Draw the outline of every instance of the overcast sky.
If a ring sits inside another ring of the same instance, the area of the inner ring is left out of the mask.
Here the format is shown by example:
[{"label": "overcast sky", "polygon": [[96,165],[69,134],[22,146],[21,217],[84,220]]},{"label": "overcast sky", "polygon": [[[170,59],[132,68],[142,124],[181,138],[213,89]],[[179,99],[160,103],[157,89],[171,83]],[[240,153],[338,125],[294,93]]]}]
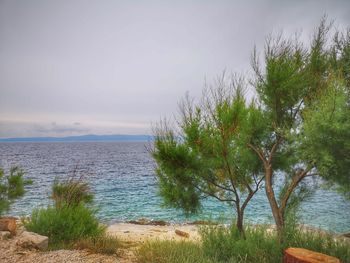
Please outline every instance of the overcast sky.
[{"label": "overcast sky", "polygon": [[208,82],[223,71],[249,73],[249,63],[252,50],[255,44],[261,51],[266,35],[283,30],[287,35],[299,30],[307,40],[325,12],[341,29],[350,25],[350,0],[303,0],[207,1],[74,1],[0,0],[0,137],[57,136],[88,134],[150,134],[151,123],[157,122],[160,117],[171,116],[177,109],[177,102],[188,90],[191,96],[200,96],[206,78]]}]

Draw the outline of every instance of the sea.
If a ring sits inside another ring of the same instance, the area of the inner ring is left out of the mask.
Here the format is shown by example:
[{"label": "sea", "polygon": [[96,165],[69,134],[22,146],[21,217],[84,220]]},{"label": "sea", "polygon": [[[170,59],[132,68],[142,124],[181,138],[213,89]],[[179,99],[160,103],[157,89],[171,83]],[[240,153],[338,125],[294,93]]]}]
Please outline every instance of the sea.
[{"label": "sea", "polygon": [[[25,177],[32,180],[32,184],[26,187],[26,194],[12,204],[11,209],[8,214],[16,216],[29,216],[33,209],[47,206],[53,202],[50,198],[52,184],[55,179],[65,180],[70,176],[80,176],[89,183],[91,190],[95,195],[94,205],[97,210],[97,215],[101,221],[109,224],[143,218],[154,220],[163,220],[175,223],[180,223],[198,220],[217,220],[228,223],[235,217],[234,209],[230,206],[209,198],[204,199],[202,211],[195,215],[186,215],[180,210],[164,207],[162,199],[158,194],[158,186],[155,171],[156,165],[149,152],[150,142],[8,142],[0,144],[0,165],[7,173],[12,166],[20,166],[25,172]],[[299,213],[300,223],[337,233],[350,232],[350,202],[334,190],[318,187],[311,197],[302,203]],[[263,188],[254,197],[246,209],[245,216],[245,223],[252,224],[268,224],[273,222],[270,208]]]}]

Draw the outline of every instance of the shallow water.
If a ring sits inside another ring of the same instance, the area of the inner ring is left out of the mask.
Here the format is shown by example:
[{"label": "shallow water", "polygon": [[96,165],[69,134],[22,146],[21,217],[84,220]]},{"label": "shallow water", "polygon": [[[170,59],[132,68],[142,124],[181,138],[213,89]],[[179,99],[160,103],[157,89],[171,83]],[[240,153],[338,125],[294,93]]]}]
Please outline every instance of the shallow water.
[{"label": "shallow water", "polygon": [[[7,170],[13,165],[19,165],[26,171],[27,177],[33,180],[33,184],[29,186],[25,196],[12,205],[12,209],[9,213],[13,215],[28,215],[33,208],[46,205],[50,202],[49,197],[51,184],[55,178],[66,178],[67,174],[71,174],[74,169],[85,171],[85,179],[88,180],[96,196],[95,202],[99,209],[98,215],[100,219],[106,222],[121,221],[137,219],[142,217],[146,218],[171,221],[176,222],[193,220],[201,218],[228,220],[234,216],[233,210],[229,207],[209,199],[205,200],[203,212],[199,215],[186,218],[181,211],[161,207],[162,201],[157,194],[157,183],[154,173],[155,165],[145,147],[148,143],[138,142],[86,142],[22,143],[0,143],[0,165]],[[345,232],[350,230],[350,202],[334,192],[322,189],[318,189],[309,201],[303,204],[301,214],[301,221],[306,224],[337,232]],[[272,223],[271,213],[263,189],[252,200],[245,213],[246,222],[253,223]]]}]

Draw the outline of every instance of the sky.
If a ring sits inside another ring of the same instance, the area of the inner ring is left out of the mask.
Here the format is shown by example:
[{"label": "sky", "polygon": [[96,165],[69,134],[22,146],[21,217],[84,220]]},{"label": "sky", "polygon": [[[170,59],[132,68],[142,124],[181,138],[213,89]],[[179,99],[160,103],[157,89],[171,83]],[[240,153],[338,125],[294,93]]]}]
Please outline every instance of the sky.
[{"label": "sky", "polygon": [[261,52],[267,35],[282,32],[287,35],[298,32],[305,41],[311,38],[313,31],[324,14],[335,20],[334,25],[340,29],[350,27],[350,0],[288,0],[205,1],[158,1],[56,0],[0,0],[0,138],[14,137],[57,136],[92,134],[151,134],[151,126],[165,116],[171,117],[177,112],[178,102],[187,92],[194,97],[200,97],[205,82],[209,83],[224,71],[250,75],[250,59],[254,45]]}]

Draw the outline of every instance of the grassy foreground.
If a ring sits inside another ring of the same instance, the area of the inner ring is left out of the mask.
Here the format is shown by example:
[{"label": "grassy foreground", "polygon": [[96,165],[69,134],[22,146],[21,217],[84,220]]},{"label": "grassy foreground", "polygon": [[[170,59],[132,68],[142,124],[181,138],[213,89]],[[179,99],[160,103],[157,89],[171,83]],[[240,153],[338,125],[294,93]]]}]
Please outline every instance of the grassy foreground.
[{"label": "grassy foreground", "polygon": [[181,242],[171,241],[158,241],[148,242],[141,247],[138,251],[138,262],[143,262],[186,263],[232,262],[239,263],[247,262],[278,263],[282,262],[283,254],[284,249],[288,247],[301,247],[333,256],[338,258],[343,262],[350,262],[350,243],[346,241],[336,240],[330,234],[314,231],[305,231],[295,228],[287,229],[285,235],[285,242],[281,245],[277,240],[277,236],[273,233],[269,233],[263,228],[256,228],[248,227],[246,231],[246,239],[240,238],[238,230],[233,226],[228,228],[217,226],[209,226],[201,228],[202,243],[197,243],[186,241]]}]

